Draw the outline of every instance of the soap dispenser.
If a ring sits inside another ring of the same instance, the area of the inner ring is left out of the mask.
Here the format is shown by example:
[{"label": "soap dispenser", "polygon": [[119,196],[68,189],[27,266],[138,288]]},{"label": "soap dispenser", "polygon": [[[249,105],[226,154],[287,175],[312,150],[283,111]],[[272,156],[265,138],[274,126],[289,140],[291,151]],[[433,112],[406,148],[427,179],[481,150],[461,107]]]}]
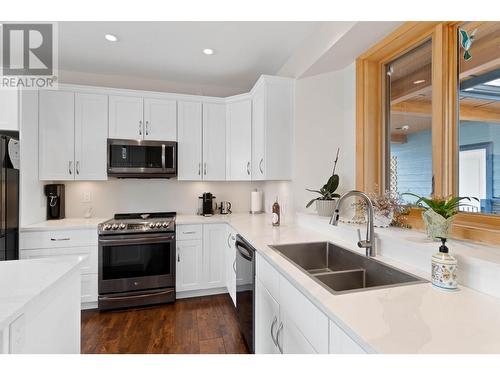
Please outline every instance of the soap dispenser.
[{"label": "soap dispenser", "polygon": [[456,274],[457,268],[457,260],[449,254],[449,250],[446,244],[447,238],[439,237],[442,243],[439,249],[439,252],[432,256],[432,279],[431,277],[432,284],[438,287],[449,290],[455,290],[458,288],[457,283],[457,278]]}]

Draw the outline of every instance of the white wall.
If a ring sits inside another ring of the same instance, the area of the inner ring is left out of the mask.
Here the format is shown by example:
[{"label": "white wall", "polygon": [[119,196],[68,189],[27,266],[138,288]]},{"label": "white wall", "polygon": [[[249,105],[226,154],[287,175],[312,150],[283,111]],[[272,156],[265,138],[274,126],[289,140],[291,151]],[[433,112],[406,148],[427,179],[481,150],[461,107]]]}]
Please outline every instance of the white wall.
[{"label": "white wall", "polygon": [[[324,185],[331,174],[336,151],[340,146],[340,154],[336,172],[340,177],[340,184],[339,191],[343,192],[353,189],[355,185],[355,64],[353,63],[343,70],[318,75],[297,80],[296,85],[295,118],[295,168],[294,179],[291,185],[294,204],[297,211],[306,211],[305,206],[309,200],[315,197],[314,193],[305,192],[305,188],[318,189]],[[308,211],[314,211],[313,205]]]},{"label": "white wall", "polygon": [[[250,193],[254,187],[259,187],[259,183],[243,182],[195,182],[155,179],[151,180],[127,179],[111,179],[107,181],[93,182],[65,182],[66,190],[66,217],[82,217],[88,208],[92,207],[93,216],[105,218],[110,217],[116,213],[130,212],[165,211],[174,211],[184,214],[195,214],[198,206],[198,197],[205,192],[210,192],[215,195],[217,203],[223,200],[232,202],[232,212],[248,212],[250,208]],[[92,201],[88,203],[83,202],[83,196],[85,192],[90,192]]]}]

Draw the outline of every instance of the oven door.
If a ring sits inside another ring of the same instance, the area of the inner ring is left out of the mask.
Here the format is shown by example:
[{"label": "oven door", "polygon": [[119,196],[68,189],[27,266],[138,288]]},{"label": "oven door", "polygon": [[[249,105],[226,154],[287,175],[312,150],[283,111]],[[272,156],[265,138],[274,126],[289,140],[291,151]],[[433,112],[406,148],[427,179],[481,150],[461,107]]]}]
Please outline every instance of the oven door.
[{"label": "oven door", "polygon": [[108,175],[112,177],[175,177],[177,168],[177,151],[176,142],[148,141],[132,140],[108,139]]},{"label": "oven door", "polygon": [[175,235],[162,233],[103,236],[99,238],[99,257],[98,261],[99,283],[99,295],[104,294],[171,287],[175,287]]}]

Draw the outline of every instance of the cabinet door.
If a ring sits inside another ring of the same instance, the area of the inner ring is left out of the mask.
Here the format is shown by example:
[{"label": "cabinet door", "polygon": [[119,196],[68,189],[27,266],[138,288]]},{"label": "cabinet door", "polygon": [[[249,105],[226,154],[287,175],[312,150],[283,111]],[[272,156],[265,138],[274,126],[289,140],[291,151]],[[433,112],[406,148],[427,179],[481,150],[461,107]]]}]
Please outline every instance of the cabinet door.
[{"label": "cabinet door", "polygon": [[251,164],[252,142],[252,101],[249,99],[238,102],[230,103],[227,106],[226,140],[227,162],[227,180],[251,180]]},{"label": "cabinet door", "polygon": [[190,240],[188,241],[177,241],[176,251],[177,249],[176,260],[176,290],[181,291],[196,290],[202,288],[202,268],[203,252],[202,241],[198,240]]},{"label": "cabinet door", "polygon": [[109,138],[124,139],[143,139],[144,132],[143,115],[143,99],[138,97],[118,96],[109,96]]},{"label": "cabinet door", "polygon": [[144,98],[144,139],[166,141],[177,141],[177,104],[175,100],[148,99]]},{"label": "cabinet door", "polygon": [[366,352],[349,336],[340,328],[334,322],[330,321],[329,324],[329,336],[330,334],[329,343],[329,353],[334,354],[366,354]]},{"label": "cabinet door", "polygon": [[0,130],[6,130],[19,131],[18,116],[18,89],[0,89]]},{"label": "cabinet door", "polygon": [[205,103],[203,106],[203,180],[225,180],[226,174],[226,117],[224,104],[219,104]]},{"label": "cabinet door", "polygon": [[235,307],[236,307],[236,253],[235,244],[236,234],[228,224],[227,226],[227,236],[226,243],[227,241],[226,252],[226,287]]},{"label": "cabinet door", "polygon": [[108,99],[106,95],[76,93],[75,96],[75,180],[107,180],[106,162],[107,156],[106,152],[107,144],[108,120]]},{"label": "cabinet door", "polygon": [[266,119],[265,112],[266,108],[265,101],[265,87],[261,86],[254,92],[252,103],[252,176],[252,180],[265,180],[265,163],[266,165],[265,156],[265,117]]},{"label": "cabinet door", "polygon": [[195,102],[178,102],[178,180],[202,180],[202,104]]},{"label": "cabinet door", "polygon": [[276,334],[279,324],[279,305],[263,285],[260,280],[256,279],[255,314],[255,354],[279,354],[279,349],[275,342],[276,340]]},{"label": "cabinet door", "polygon": [[283,354],[315,354],[317,353],[309,342],[285,312],[283,312],[281,317],[281,321],[277,335],[278,344]]},{"label": "cabinet door", "polygon": [[206,288],[225,287],[225,253],[227,236],[226,238],[226,224],[205,224],[203,227],[203,272],[205,281],[204,283]]},{"label": "cabinet door", "polygon": [[75,164],[74,161],[74,93],[62,91],[42,91],[39,92],[39,180],[56,180],[61,181],[74,179]]}]

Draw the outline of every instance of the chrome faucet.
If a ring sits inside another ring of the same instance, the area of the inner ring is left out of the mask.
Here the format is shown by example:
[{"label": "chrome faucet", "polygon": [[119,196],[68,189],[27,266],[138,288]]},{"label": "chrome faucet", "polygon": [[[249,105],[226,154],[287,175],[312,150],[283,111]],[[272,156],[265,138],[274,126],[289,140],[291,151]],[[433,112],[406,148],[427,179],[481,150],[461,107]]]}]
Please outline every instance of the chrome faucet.
[{"label": "chrome faucet", "polygon": [[337,202],[334,212],[330,220],[331,225],[337,226],[339,221],[339,214],[342,203],[346,198],[354,196],[362,198],[366,202],[367,212],[367,226],[366,239],[364,240],[361,239],[361,234],[359,228],[357,231],[359,240],[357,244],[359,248],[365,248],[367,257],[376,257],[375,246],[375,240],[373,218],[373,205],[369,197],[364,193],[360,191],[352,190],[340,197]]}]

